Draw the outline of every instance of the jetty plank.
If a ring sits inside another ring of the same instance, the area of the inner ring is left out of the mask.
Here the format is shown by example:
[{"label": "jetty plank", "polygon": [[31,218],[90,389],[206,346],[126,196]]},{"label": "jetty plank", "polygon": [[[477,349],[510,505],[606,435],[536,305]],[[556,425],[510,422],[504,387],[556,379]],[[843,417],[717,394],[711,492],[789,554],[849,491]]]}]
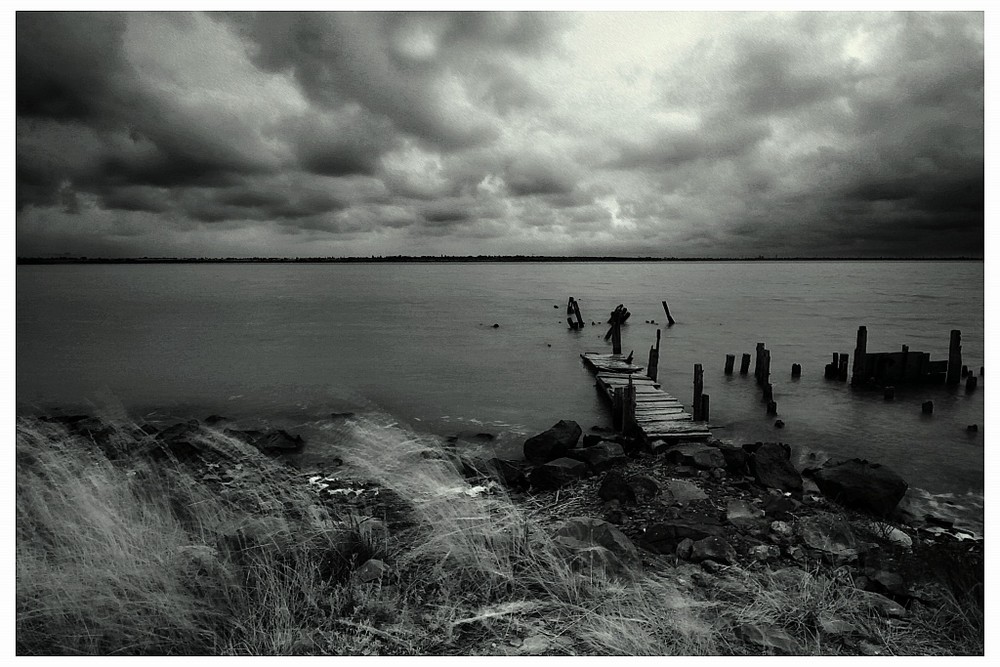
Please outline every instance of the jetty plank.
[{"label": "jetty plank", "polygon": [[663,391],[659,382],[641,373],[642,367],[628,363],[623,355],[613,354],[586,353],[581,355],[586,365],[595,372],[598,390],[613,403],[616,394],[630,389],[634,392],[632,402],[632,423],[641,436],[648,440],[656,438],[669,439],[704,440],[711,436],[708,426],[703,420],[696,422],[677,399]]}]

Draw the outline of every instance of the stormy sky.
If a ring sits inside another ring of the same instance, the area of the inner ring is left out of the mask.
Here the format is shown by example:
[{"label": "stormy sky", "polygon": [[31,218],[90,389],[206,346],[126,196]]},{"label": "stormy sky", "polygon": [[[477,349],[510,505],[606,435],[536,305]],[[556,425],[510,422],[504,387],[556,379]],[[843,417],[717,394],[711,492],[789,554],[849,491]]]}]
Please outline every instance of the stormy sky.
[{"label": "stormy sky", "polygon": [[414,254],[506,254],[712,256],[982,256],[984,227],[984,29],[982,13],[334,13],[326,14],[20,13],[16,16],[16,249],[19,256],[352,256]]}]

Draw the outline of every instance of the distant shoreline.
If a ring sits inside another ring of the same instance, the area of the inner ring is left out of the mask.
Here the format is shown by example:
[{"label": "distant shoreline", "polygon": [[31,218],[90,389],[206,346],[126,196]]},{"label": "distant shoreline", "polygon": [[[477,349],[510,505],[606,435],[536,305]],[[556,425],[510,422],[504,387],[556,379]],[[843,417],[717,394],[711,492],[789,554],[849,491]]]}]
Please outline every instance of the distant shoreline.
[{"label": "distant shoreline", "polygon": [[924,262],[928,261],[967,262],[984,262],[983,257],[755,257],[644,257],[536,256],[508,255],[480,256],[393,256],[349,257],[268,257],[234,258],[129,257],[125,258],[85,257],[18,257],[16,261],[17,265],[88,264],[261,264],[288,263],[301,264],[324,263],[360,263],[367,264],[390,263],[591,263],[706,262]]}]

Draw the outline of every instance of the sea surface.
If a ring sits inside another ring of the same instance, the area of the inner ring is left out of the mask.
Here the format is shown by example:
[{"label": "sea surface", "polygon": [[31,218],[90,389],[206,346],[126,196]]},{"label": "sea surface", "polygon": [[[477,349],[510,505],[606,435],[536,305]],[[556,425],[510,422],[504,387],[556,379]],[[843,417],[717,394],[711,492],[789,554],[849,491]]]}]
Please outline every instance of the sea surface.
[{"label": "sea surface", "polygon": [[[929,503],[958,515],[982,516],[985,377],[974,393],[937,386],[897,387],[895,402],[822,377],[833,351],[853,355],[858,325],[868,326],[868,351],[898,351],[901,345],[947,359],[950,329],[962,330],[963,362],[979,374],[984,349],[984,270],[982,262],[631,262],[625,263],[70,265],[17,266],[16,388],[19,413],[85,410],[161,419],[217,415],[298,429],[311,441],[308,450],[318,463],[334,449],[327,439],[330,412],[379,413],[419,431],[440,435],[486,432],[497,437],[487,447],[507,456],[519,456],[523,439],[563,418],[576,420],[585,428],[610,425],[610,409],[595,392],[592,374],[580,362],[582,351],[611,352],[603,338],[609,313],[621,302],[633,313],[623,332],[623,349],[643,365],[658,328],[662,330],[660,378],[664,389],[690,406],[693,363],[703,363],[716,436],[737,443],[776,439],[794,445],[797,457],[858,456],[893,467]],[[776,430],[751,376],[724,375],[725,354],[753,353],[757,341],[771,349],[774,396],[785,429]],[[577,333],[566,326],[567,297],[577,298],[587,326]],[[677,323],[667,328],[661,300],[666,300]],[[934,400],[934,415],[922,415],[920,403]],[[802,364],[801,379],[790,378],[792,363]]]}]

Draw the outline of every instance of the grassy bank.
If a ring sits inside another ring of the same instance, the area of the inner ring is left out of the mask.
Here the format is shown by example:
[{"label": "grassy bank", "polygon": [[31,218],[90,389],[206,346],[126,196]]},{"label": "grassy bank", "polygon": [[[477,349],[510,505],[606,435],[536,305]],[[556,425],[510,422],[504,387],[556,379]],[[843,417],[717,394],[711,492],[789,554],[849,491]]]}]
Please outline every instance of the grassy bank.
[{"label": "grassy bank", "polygon": [[[982,609],[943,585],[934,604],[913,608],[905,619],[885,617],[873,609],[867,597],[831,569],[797,570],[732,566],[710,576],[696,566],[650,555],[629,567],[570,557],[551,532],[554,519],[565,518],[566,496],[512,497],[498,487],[481,494],[439,452],[436,443],[399,429],[360,422],[349,427],[344,455],[351,479],[369,482],[361,492],[338,494],[335,481],[310,484],[303,475],[219,430],[203,428],[198,438],[201,457],[188,462],[153,457],[155,438],[131,424],[119,424],[102,448],[53,424],[22,418],[17,423],[17,613],[16,638],[18,654],[215,654],[238,655],[343,654],[363,655],[490,654],[702,655],[759,654],[779,650],[748,638],[747,627],[767,627],[777,637],[787,635],[799,653],[839,655],[870,651],[897,654],[971,654],[982,653]],[[362,576],[372,558],[387,566],[374,577]],[[829,617],[852,629],[830,632]]]}]

